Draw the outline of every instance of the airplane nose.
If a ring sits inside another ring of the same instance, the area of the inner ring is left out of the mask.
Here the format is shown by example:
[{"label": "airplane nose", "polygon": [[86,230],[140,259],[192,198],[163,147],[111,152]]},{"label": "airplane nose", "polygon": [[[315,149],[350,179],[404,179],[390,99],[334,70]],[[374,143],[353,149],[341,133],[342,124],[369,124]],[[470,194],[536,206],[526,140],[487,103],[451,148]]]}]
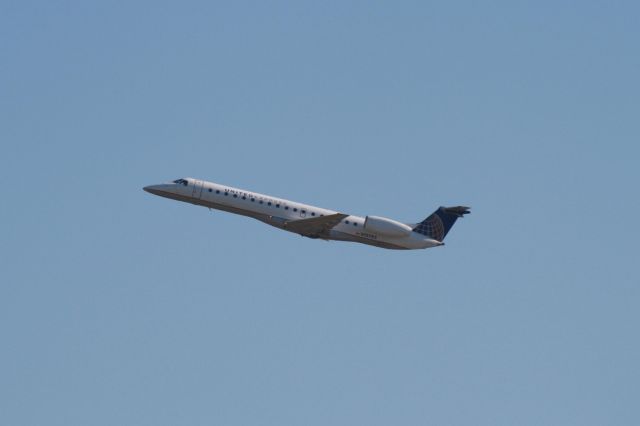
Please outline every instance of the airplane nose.
[{"label": "airplane nose", "polygon": [[159,185],[149,185],[151,186],[147,186],[143,187],[143,190],[147,192],[155,195],[159,195]]}]

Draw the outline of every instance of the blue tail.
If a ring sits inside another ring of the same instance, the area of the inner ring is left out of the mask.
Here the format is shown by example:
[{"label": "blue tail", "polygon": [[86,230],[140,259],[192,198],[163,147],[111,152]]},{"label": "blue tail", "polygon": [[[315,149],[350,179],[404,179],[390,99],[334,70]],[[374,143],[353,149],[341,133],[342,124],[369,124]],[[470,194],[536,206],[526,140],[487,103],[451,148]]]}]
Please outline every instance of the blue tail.
[{"label": "blue tail", "polygon": [[442,242],[451,228],[458,218],[470,213],[469,207],[459,206],[454,207],[440,207],[433,213],[423,221],[416,226],[413,231],[427,236],[436,240]]}]

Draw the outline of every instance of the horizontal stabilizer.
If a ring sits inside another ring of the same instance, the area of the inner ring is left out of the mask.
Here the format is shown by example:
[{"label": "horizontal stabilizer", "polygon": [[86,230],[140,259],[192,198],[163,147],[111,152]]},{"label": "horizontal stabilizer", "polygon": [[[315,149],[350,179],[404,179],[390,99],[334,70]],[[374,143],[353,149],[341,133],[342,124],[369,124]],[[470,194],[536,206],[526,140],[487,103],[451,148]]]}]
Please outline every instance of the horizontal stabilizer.
[{"label": "horizontal stabilizer", "polygon": [[465,215],[470,213],[470,207],[461,206],[458,206],[454,207],[442,207],[443,211],[448,214],[453,214],[457,216],[458,217],[462,217]]}]

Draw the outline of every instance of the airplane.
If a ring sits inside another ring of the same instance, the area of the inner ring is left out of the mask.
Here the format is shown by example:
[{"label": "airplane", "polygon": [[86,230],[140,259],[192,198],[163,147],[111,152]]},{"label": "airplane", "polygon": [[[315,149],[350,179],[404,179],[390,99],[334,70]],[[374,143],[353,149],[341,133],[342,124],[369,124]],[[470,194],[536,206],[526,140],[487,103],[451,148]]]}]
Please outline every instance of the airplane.
[{"label": "airplane", "polygon": [[382,248],[403,250],[431,248],[444,245],[443,240],[457,219],[471,212],[470,208],[465,206],[441,207],[420,223],[407,224],[384,217],[374,216],[357,216],[317,207],[193,178],[180,178],[169,183],[147,186],[143,190],[154,195],[254,218],[274,227],[316,239],[357,242]]}]

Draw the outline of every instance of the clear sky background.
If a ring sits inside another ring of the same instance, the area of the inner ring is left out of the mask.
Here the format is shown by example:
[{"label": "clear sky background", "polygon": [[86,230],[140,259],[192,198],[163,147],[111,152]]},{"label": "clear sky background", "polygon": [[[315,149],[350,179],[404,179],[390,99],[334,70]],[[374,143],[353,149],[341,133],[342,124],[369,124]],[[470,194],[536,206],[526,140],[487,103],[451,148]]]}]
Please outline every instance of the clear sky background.
[{"label": "clear sky background", "polygon": [[[0,170],[3,194],[0,211],[0,425],[640,425],[639,253],[640,9],[637,2],[499,1],[477,2],[168,2],[4,1],[0,3]],[[141,191],[145,185],[191,176],[355,214],[388,216],[408,223],[422,220],[440,205],[470,205],[473,213],[457,223],[442,248],[401,252],[348,243],[315,241],[269,227],[253,220],[156,197]]]}]

